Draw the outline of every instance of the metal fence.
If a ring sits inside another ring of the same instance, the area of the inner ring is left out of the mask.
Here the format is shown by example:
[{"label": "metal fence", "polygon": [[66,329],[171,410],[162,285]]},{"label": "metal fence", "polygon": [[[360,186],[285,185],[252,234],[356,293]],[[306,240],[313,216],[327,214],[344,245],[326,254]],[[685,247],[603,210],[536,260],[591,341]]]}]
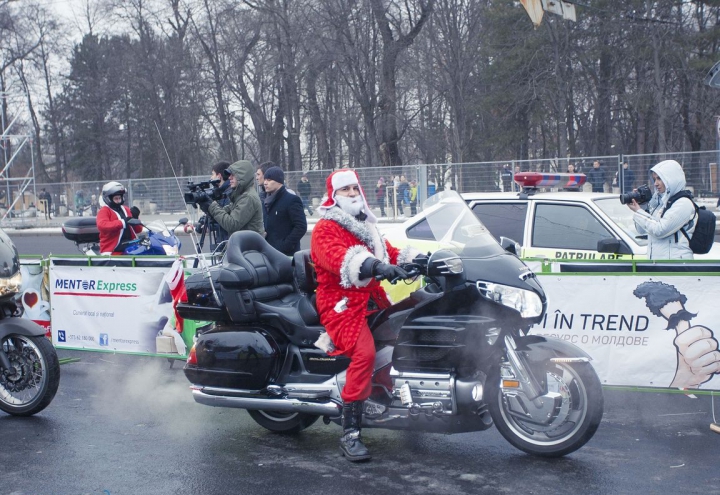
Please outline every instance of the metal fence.
[{"label": "metal fence", "polygon": [[[450,164],[418,164],[387,168],[372,168],[356,169],[369,202],[378,216],[397,217],[412,215],[425,199],[439,189],[454,189],[460,192],[486,192],[512,190],[514,183],[503,181],[502,170],[507,167],[512,171],[567,172],[569,164],[575,165],[575,172],[587,172],[597,159],[605,173],[604,191],[620,193],[623,185],[617,178],[622,169],[622,163],[626,160],[635,180],[629,187],[636,187],[643,183],[651,184],[649,169],[658,162],[667,159],[677,160],[684,168],[688,187],[693,190],[696,197],[719,197],[718,151],[644,155],[626,155],[485,162]],[[96,214],[101,188],[106,181],[35,184],[34,192],[26,191],[13,212],[9,212],[0,205],[0,217],[5,227],[9,218],[21,219],[29,223],[44,217],[45,203],[38,198],[43,188],[52,198],[50,209],[53,216],[61,217]],[[128,189],[128,204],[138,206],[145,214],[186,214],[183,193],[188,191],[186,183],[208,180],[207,176],[193,177],[146,179],[119,179]],[[285,172],[285,186],[295,190],[302,176],[306,174],[312,187],[311,201],[317,206],[326,192],[325,182],[330,171],[315,170],[304,172]],[[416,190],[413,202],[413,186]]]}]

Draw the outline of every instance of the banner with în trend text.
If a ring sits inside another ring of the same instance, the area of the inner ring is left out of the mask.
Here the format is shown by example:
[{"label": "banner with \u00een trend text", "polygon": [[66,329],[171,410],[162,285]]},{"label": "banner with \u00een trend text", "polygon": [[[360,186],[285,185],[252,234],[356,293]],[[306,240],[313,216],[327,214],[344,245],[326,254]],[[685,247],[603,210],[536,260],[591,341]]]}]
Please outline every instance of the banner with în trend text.
[{"label": "banner with \u00een trend text", "polygon": [[592,363],[604,385],[661,387],[666,388],[720,390],[720,357],[718,342],[720,334],[720,278],[713,276],[680,276],[666,275],[651,277],[602,274],[602,276],[582,276],[538,275],[547,296],[548,307],[545,319],[532,328],[532,334],[554,337],[575,344],[592,357]]},{"label": "banner with \u00een trend text", "polygon": [[57,347],[92,349],[144,353],[157,353],[156,339],[162,332],[173,312],[170,291],[163,279],[168,269],[161,267],[95,267],[50,265],[50,284],[53,341]]}]

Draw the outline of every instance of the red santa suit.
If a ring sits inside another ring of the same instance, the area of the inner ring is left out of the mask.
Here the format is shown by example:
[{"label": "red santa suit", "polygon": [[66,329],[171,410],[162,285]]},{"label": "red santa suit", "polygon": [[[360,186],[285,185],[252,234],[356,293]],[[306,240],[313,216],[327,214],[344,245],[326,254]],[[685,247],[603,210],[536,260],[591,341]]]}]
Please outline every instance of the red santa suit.
[{"label": "red santa suit", "polygon": [[391,303],[379,282],[373,278],[360,280],[359,273],[364,261],[373,257],[384,263],[397,264],[409,262],[421,252],[416,249],[407,248],[402,251],[394,247],[381,236],[376,225],[377,219],[367,205],[364,193],[360,190],[367,217],[363,222],[343,210],[335,203],[334,192],[345,186],[359,183],[356,173],[350,170],[339,170],[330,175],[327,180],[328,200],[318,209],[323,217],[314,227],[311,240],[311,256],[315,266],[318,286],[316,303],[321,322],[336,347],[331,355],[343,354],[351,358],[351,363],[346,373],[346,382],[341,395],[345,402],[362,401],[370,395],[371,381],[375,356],[374,342],[366,320],[370,297],[382,309],[389,307]]},{"label": "red santa suit", "polygon": [[137,238],[136,233],[142,232],[142,225],[130,226],[126,226],[126,219],[132,218],[130,210],[126,205],[120,205],[125,214],[125,220],[118,212],[106,205],[99,210],[96,219],[96,224],[99,232],[100,240],[100,253],[104,255],[116,253],[115,250],[120,242],[124,229],[128,228],[131,240]]}]

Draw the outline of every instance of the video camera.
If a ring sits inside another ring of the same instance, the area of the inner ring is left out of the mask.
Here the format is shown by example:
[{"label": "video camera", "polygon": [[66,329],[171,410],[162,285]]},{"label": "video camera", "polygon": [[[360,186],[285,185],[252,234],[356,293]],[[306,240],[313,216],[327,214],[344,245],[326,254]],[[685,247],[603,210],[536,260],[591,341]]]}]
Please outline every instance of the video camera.
[{"label": "video camera", "polygon": [[220,188],[220,181],[219,179],[213,180],[196,183],[188,182],[187,187],[190,191],[183,194],[185,203],[197,207],[197,202],[203,202],[207,198],[214,201],[220,200],[223,196],[223,192]]}]

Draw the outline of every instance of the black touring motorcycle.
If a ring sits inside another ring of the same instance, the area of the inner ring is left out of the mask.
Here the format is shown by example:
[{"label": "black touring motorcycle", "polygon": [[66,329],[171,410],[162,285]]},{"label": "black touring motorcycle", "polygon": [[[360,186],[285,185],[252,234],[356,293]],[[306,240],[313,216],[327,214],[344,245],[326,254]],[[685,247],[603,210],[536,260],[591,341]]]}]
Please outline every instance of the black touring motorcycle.
[{"label": "black touring motorcycle", "polygon": [[[421,271],[426,283],[400,302],[367,318],[377,349],[371,397],[364,402],[363,428],[401,429],[451,433],[486,430],[494,424],[508,442],[527,453],[551,457],[566,455],[583,446],[596,432],[604,411],[601,385],[586,353],[566,342],[529,334],[529,329],[543,318],[547,306],[544,292],[533,272],[517,256],[503,249],[455,191],[437,193],[425,202],[426,220],[413,227],[415,236],[425,238],[435,249],[425,266],[406,267]],[[239,232],[232,235],[222,264],[187,278],[188,303],[177,306],[181,317],[215,322],[207,332],[200,333],[184,367],[196,403],[246,409],[258,424],[275,432],[299,432],[322,417],[326,423],[340,423],[347,358],[330,356],[313,345],[323,332],[314,303],[314,278],[308,250],[296,253],[292,261],[268,245],[262,237],[252,232]]]},{"label": "black touring motorcycle", "polygon": [[[21,290],[21,276],[19,258],[17,249],[4,231],[0,230],[0,410],[15,416],[31,416],[45,409],[53,399],[58,389],[60,377],[60,369],[58,357],[52,344],[45,334],[45,329],[31,320],[22,318],[22,306],[16,297]],[[26,293],[25,297],[37,298],[37,295]],[[33,299],[32,305],[38,301]]]}]

